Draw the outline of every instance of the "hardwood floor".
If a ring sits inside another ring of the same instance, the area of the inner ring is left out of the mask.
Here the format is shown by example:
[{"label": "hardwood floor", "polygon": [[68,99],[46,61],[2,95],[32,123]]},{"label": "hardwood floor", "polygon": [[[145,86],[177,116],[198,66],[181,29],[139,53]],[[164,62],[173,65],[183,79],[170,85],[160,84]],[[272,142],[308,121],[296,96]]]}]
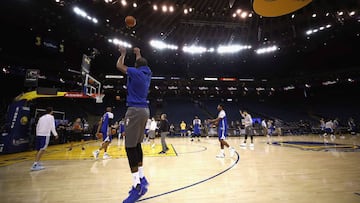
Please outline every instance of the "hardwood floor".
[{"label": "hardwood floor", "polygon": [[[325,139],[316,135],[292,136],[274,137],[274,144],[268,145],[265,137],[255,137],[255,147],[240,147],[244,137],[231,137],[227,140],[237,151],[234,157],[229,157],[229,150],[225,150],[226,158],[214,158],[219,152],[219,143],[216,137],[204,138],[191,142],[189,138],[167,138],[167,143],[173,147],[168,155],[162,155],[156,154],[161,151],[159,138],[156,139],[156,148],[152,149],[149,144],[143,144],[145,154],[144,163],[145,175],[150,183],[148,192],[139,200],[140,202],[173,203],[195,202],[199,203],[234,202],[360,202],[360,136],[348,136],[344,139],[337,138],[333,141],[329,138]],[[66,145],[50,146],[42,159],[42,163],[46,168],[40,171],[29,171],[34,159],[35,151],[0,156],[0,202],[43,202],[47,203],[60,202],[120,202],[127,197],[132,179],[122,143],[115,139],[108,150],[113,159],[105,160],[101,159],[102,152],[99,160],[94,160],[91,153],[99,146],[99,142],[87,142],[85,151],[80,150],[80,145],[69,152]]]}]

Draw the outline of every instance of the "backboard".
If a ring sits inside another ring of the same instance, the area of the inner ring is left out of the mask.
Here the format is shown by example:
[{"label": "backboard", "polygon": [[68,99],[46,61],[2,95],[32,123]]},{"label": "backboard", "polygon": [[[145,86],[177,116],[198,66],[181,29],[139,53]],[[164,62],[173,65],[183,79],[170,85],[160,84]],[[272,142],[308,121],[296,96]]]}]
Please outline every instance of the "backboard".
[{"label": "backboard", "polygon": [[84,87],[83,85],[84,91],[83,89],[84,93],[85,94],[96,99],[96,103],[102,103],[103,101],[103,97],[106,95],[101,93],[101,82],[100,82],[89,74],[87,73],[85,74]]}]

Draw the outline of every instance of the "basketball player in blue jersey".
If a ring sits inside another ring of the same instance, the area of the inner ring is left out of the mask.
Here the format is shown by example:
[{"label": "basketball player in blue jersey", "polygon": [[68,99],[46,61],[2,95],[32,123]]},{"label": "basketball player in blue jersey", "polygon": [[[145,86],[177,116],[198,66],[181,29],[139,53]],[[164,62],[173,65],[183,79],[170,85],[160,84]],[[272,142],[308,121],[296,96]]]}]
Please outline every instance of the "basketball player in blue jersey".
[{"label": "basketball player in blue jersey", "polygon": [[125,116],[125,148],[132,177],[133,183],[128,197],[122,203],[132,203],[136,201],[147,192],[147,188],[149,184],[144,175],[143,164],[143,152],[141,144],[144,137],[144,131],[146,123],[149,118],[150,114],[147,98],[152,74],[151,70],[148,66],[147,60],[141,56],[139,47],[134,48],[133,51],[136,57],[135,67],[129,67],[123,64],[126,56],[126,49],[120,46],[120,52],[121,54],[116,64],[117,69],[127,75],[127,99],[126,97],[127,110]]},{"label": "basketball player in blue jersey", "polygon": [[125,123],[124,119],[121,119],[119,122],[119,129],[118,138],[119,140],[124,138],[125,127]]},{"label": "basketball player in blue jersey", "polygon": [[198,139],[198,141],[200,141],[201,129],[201,120],[197,117],[199,116],[195,116],[194,120],[193,121],[193,135],[191,139],[191,141],[195,140],[192,138],[197,137]]},{"label": "basketball player in blue jersey", "polygon": [[112,108],[107,106],[106,111],[103,115],[98,126],[97,133],[102,133],[103,136],[102,137],[103,141],[101,147],[97,150],[93,152],[94,158],[97,160],[101,150],[103,149],[104,151],[103,159],[109,159],[110,157],[107,152],[108,147],[111,142],[112,138],[111,132],[110,131],[112,123],[114,116],[112,112]]},{"label": "basketball player in blue jersey", "polygon": [[272,120],[268,120],[267,124],[268,132],[268,136],[267,134],[268,138],[268,144],[272,144],[271,138],[272,140],[272,135],[274,134],[275,128],[274,124]]},{"label": "basketball player in blue jersey", "polygon": [[231,157],[234,156],[235,152],[235,149],[228,144],[225,139],[226,139],[227,135],[227,121],[226,114],[224,108],[222,104],[219,104],[217,107],[218,112],[219,110],[218,117],[215,119],[209,119],[209,122],[212,123],[217,123],[218,127],[218,137],[220,144],[220,154],[219,154],[215,157],[220,158],[225,158],[224,147],[225,145],[229,150],[229,152]]}]

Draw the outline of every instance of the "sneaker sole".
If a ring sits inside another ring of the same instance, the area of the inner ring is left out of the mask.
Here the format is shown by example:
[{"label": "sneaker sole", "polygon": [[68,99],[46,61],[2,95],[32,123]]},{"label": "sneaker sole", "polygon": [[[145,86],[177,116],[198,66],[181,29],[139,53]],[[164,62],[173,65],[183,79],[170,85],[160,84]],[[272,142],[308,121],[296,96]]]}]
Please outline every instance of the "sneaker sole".
[{"label": "sneaker sole", "polygon": [[35,168],[37,169],[32,168],[29,170],[34,171],[38,171],[46,169],[43,167],[41,168]]},{"label": "sneaker sole", "polygon": [[94,152],[93,155],[93,156],[95,160],[98,160],[98,154],[97,156]]}]

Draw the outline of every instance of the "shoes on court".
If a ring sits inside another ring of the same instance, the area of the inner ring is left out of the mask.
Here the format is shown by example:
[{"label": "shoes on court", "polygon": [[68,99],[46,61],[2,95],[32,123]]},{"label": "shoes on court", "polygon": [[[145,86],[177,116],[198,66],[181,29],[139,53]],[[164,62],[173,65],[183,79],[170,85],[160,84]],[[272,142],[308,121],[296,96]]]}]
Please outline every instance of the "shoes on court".
[{"label": "shoes on court", "polygon": [[44,167],[39,164],[33,164],[31,168],[29,169],[32,171],[37,171],[45,169],[45,167]]},{"label": "shoes on court", "polygon": [[246,147],[246,143],[242,143],[241,145],[240,143],[240,147]]},{"label": "shoes on court", "polygon": [[232,147],[230,147],[229,150],[230,153],[230,157],[233,157],[235,154],[235,149]]},{"label": "shoes on court", "polygon": [[133,203],[137,201],[142,196],[147,192],[147,188],[143,186],[140,184],[139,183],[135,189],[135,187],[131,187],[133,188],[129,191],[129,196],[122,202],[124,203]]},{"label": "shoes on court", "polygon": [[163,151],[160,151],[159,154],[165,154],[167,152]]},{"label": "shoes on court", "polygon": [[254,144],[252,143],[251,142],[250,147],[254,147]]},{"label": "shoes on court", "polygon": [[225,158],[225,154],[223,153],[219,153],[221,154],[216,155],[216,158]]},{"label": "shoes on court", "polygon": [[99,156],[99,154],[100,152],[96,150],[97,151],[93,151],[93,155],[95,160],[97,160]]},{"label": "shoes on court", "polygon": [[149,184],[149,183],[145,177],[145,176],[142,178],[140,178],[140,184],[145,187],[147,188]]},{"label": "shoes on court", "polygon": [[148,190],[146,186],[141,184],[138,184],[136,188],[134,188],[140,192],[138,193],[142,196],[145,195]]},{"label": "shoes on court", "polygon": [[112,157],[110,156],[109,156],[106,152],[103,156],[103,159],[110,159]]}]

